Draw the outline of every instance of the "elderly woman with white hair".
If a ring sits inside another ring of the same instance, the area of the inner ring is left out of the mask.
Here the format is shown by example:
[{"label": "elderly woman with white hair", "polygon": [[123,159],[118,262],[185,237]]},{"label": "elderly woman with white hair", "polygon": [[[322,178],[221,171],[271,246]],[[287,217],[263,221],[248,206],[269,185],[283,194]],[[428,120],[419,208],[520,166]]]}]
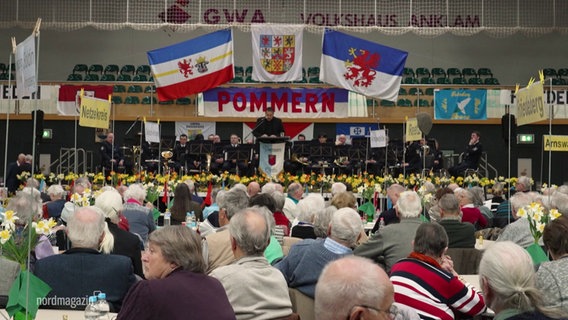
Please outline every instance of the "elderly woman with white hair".
[{"label": "elderly woman with white hair", "polygon": [[125,202],[122,213],[128,221],[130,232],[137,234],[141,238],[144,243],[146,243],[148,238],[149,233],[153,232],[156,228],[152,212],[151,210],[143,205],[146,195],[146,191],[142,185],[137,183],[130,185],[124,193],[123,198]]},{"label": "elderly woman with white hair", "polygon": [[100,252],[107,254],[116,254],[126,256],[132,260],[133,270],[136,275],[143,277],[142,263],[141,256],[142,244],[139,238],[135,235],[127,231],[120,229],[118,225],[123,207],[122,199],[118,191],[112,190],[101,193],[95,200],[95,207],[98,207],[104,214],[106,223],[104,237],[100,245]]},{"label": "elderly woman with white hair", "polygon": [[298,202],[297,207],[299,214],[296,222],[293,226],[291,230],[291,236],[300,238],[305,239],[316,239],[317,237],[315,233],[313,224],[315,215],[320,211],[325,210],[325,200],[321,195],[317,194],[310,194]]},{"label": "elderly woman with white hair", "polygon": [[495,313],[495,319],[500,320],[511,319],[566,319],[564,315],[560,310],[544,307],[542,300],[542,292],[537,288],[534,267],[532,259],[526,250],[512,242],[508,241],[494,244],[485,251],[479,267],[480,284],[487,304]]},{"label": "elderly woman with white hair", "polygon": [[61,213],[66,202],[65,197],[67,193],[62,187],[62,186],[57,184],[53,184],[47,189],[47,193],[51,200],[43,205],[43,213],[46,218],[52,217],[57,220],[61,215]]}]

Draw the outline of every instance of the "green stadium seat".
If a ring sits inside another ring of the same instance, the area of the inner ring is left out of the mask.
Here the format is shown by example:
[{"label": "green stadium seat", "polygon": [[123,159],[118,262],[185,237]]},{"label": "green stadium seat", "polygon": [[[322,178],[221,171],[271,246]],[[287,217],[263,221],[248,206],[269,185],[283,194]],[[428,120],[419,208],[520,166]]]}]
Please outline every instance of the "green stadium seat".
[{"label": "green stadium seat", "polygon": [[429,77],[422,77],[420,80],[420,84],[435,84],[435,80],[433,78]]},{"label": "green stadium seat", "polygon": [[84,79],[84,81],[99,81],[99,75],[97,74],[87,74]]},{"label": "green stadium seat", "polygon": [[251,76],[253,71],[253,67],[252,66],[248,66],[245,70],[245,76],[247,77]]},{"label": "green stadium seat", "polygon": [[403,77],[415,77],[415,73],[413,69],[411,68],[407,68],[406,66],[403,70]]},{"label": "green stadium seat", "polygon": [[117,93],[126,92],[126,89],[124,85],[114,85],[113,88],[113,92]]},{"label": "green stadium seat", "polygon": [[567,83],[566,79],[562,78],[553,78],[552,81],[552,85],[566,85]]},{"label": "green stadium seat", "polygon": [[176,101],[176,104],[181,105],[187,105],[191,104],[191,99],[186,97],[182,98],[178,98]]},{"label": "green stadium seat", "polygon": [[104,74],[111,74],[118,75],[119,69],[118,65],[114,64],[110,64],[106,66],[104,70]]},{"label": "green stadium seat", "polygon": [[302,79],[297,81],[293,81],[293,83],[308,83],[308,81],[306,77],[302,77]]},{"label": "green stadium seat", "polygon": [[139,82],[147,82],[148,80],[148,76],[144,74],[136,74],[132,79],[132,81]]},{"label": "green stadium seat", "polygon": [[557,73],[555,69],[551,68],[546,68],[544,69],[543,70],[544,76],[547,78],[552,78],[557,77]]},{"label": "green stadium seat", "polygon": [[558,77],[567,77],[568,75],[568,68],[561,68],[557,70],[557,73]]},{"label": "green stadium seat", "polygon": [[396,104],[392,101],[386,100],[381,100],[380,102],[380,106],[385,107],[394,107],[395,105]]},{"label": "green stadium seat", "polygon": [[3,73],[7,71],[7,65],[4,63],[0,63],[0,73]]},{"label": "green stadium seat", "polygon": [[460,77],[461,79],[461,70],[457,68],[448,68],[447,71],[447,77],[450,78]]},{"label": "green stadium seat", "polygon": [[487,85],[498,85],[500,84],[498,80],[498,79],[491,77],[493,78],[487,78],[484,80],[484,84]]},{"label": "green stadium seat", "polygon": [[156,89],[154,85],[149,85],[144,88],[144,93],[151,93],[156,92]]},{"label": "green stadium seat", "polygon": [[414,99],[414,106],[425,107],[430,107],[430,105],[429,101],[424,99],[419,99],[421,100],[416,99],[415,101]]},{"label": "green stadium seat", "polygon": [[477,73],[475,69],[471,68],[463,68],[462,71],[462,76],[465,78],[477,77]]},{"label": "green stadium seat", "polygon": [[67,78],[67,81],[81,81],[83,80],[83,76],[81,74],[77,74],[73,73],[74,74],[69,74]]},{"label": "green stadium seat", "polygon": [[452,80],[452,84],[467,84],[467,81],[463,78],[459,77],[461,78],[455,78]]},{"label": "green stadium seat", "polygon": [[120,74],[119,76],[118,74],[117,81],[126,82],[132,81],[132,79],[131,75],[125,74]]},{"label": "green stadium seat", "polygon": [[319,77],[320,69],[319,67],[309,67],[307,71],[307,76],[308,78],[315,77]]},{"label": "green stadium seat", "polygon": [[86,74],[88,71],[89,67],[85,64],[76,64],[74,67],[72,72],[75,73],[81,73]]},{"label": "green stadium seat", "polygon": [[135,69],[134,65],[125,65],[121,68],[120,73],[123,74],[128,74],[133,75],[135,73]]},{"label": "green stadium seat", "polygon": [[479,78],[469,78],[468,80],[468,84],[473,85],[480,85],[484,84],[483,79]]},{"label": "green stadium seat", "polygon": [[124,101],[125,104],[140,104],[140,100],[138,96],[127,96]]},{"label": "green stadium seat", "polygon": [[245,80],[246,83],[257,83],[258,81],[252,79],[252,76],[248,75]]},{"label": "green stadium seat", "polygon": [[493,77],[493,75],[492,71],[488,68],[479,68],[477,71],[478,77]]},{"label": "green stadium seat", "polygon": [[398,106],[403,107],[410,107],[412,106],[412,102],[408,99],[399,99],[397,103]]},{"label": "green stadium seat", "polygon": [[444,77],[436,79],[436,83],[439,84],[450,84],[452,83],[450,79],[446,77]]},{"label": "green stadium seat", "polygon": [[406,89],[402,87],[400,87],[399,91],[399,95],[407,95],[408,93]]},{"label": "green stadium seat", "polygon": [[145,105],[152,104],[156,104],[157,102],[157,101],[156,97],[146,96],[142,98],[141,103],[142,104],[147,104]]},{"label": "green stadium seat", "polygon": [[[9,74],[7,73],[1,73],[0,76],[0,80],[9,80]],[[14,80],[14,77],[10,78],[13,80]]]},{"label": "green stadium seat", "polygon": [[127,90],[128,93],[139,93],[143,92],[142,86],[138,85],[130,85]]},{"label": "green stadium seat", "polygon": [[316,77],[311,77],[308,79],[308,83],[311,83],[320,84],[324,82],[320,81],[319,76],[314,76]]},{"label": "green stadium seat", "polygon": [[435,67],[437,68],[432,68],[431,74],[432,72],[432,77],[435,78],[446,77],[446,73],[444,69],[443,68]]},{"label": "green stadium seat", "polygon": [[146,75],[148,76],[151,72],[150,66],[148,65],[139,65],[136,70],[136,74],[141,74]]},{"label": "green stadium seat", "polygon": [[377,105],[376,100],[372,98],[367,98],[366,101],[367,107],[373,107]]},{"label": "green stadium seat", "polygon": [[408,94],[413,96],[418,94],[418,92],[421,96],[422,95],[424,94],[422,90],[418,88],[410,88],[408,92]]},{"label": "green stadium seat", "polygon": [[417,84],[419,83],[418,79],[417,79],[413,77],[407,77],[403,79],[402,83],[405,84]]},{"label": "green stadium seat", "polygon": [[434,94],[435,89],[433,88],[426,88],[425,93],[426,96],[433,96]]},{"label": "green stadium seat", "polygon": [[112,103],[115,104],[122,104],[123,102],[123,100],[121,96],[112,96]]},{"label": "green stadium seat", "polygon": [[428,68],[422,67],[420,67],[416,69],[415,73],[417,78],[430,77],[431,74]]},{"label": "green stadium seat", "polygon": [[230,82],[233,83],[244,83],[244,81],[243,77],[239,76],[234,77]]},{"label": "green stadium seat", "polygon": [[159,104],[162,105],[171,105],[175,103],[175,101],[173,100],[170,100],[166,101],[160,101]]},{"label": "green stadium seat", "polygon": [[116,76],[113,74],[103,74],[101,78],[100,77],[100,81],[106,81],[111,82],[116,81]]},{"label": "green stadium seat", "polygon": [[241,79],[244,75],[244,68],[241,66],[236,66],[235,65],[234,70],[235,77],[241,77]]},{"label": "green stadium seat", "polygon": [[102,74],[103,70],[104,70],[102,65],[98,64],[94,64],[89,67],[88,72],[90,74],[98,74],[98,75]]}]

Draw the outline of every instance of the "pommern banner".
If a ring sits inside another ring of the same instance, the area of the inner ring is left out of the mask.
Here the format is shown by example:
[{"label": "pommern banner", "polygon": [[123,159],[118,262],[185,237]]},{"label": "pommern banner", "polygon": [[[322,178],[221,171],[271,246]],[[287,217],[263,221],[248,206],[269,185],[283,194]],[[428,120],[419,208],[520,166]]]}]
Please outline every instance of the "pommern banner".
[{"label": "pommern banner", "polygon": [[332,88],[244,88],[233,87],[229,88],[214,88],[203,93],[204,117],[262,117],[266,108],[271,107],[275,110],[275,116],[282,118],[348,118],[349,94],[348,90]]}]

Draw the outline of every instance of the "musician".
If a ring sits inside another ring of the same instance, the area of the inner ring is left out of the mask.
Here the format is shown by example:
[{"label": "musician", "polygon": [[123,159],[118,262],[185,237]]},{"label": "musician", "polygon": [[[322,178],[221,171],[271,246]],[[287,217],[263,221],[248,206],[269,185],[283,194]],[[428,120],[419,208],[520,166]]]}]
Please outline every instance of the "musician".
[{"label": "musician", "polygon": [[345,134],[341,134],[337,136],[337,138],[336,143],[335,141],[336,146],[348,145],[347,140],[347,138]]},{"label": "musician", "polygon": [[440,170],[444,169],[443,153],[440,149],[439,143],[435,138],[434,141],[435,148],[432,152],[432,153],[434,157],[434,162],[433,169],[435,172],[439,172]]},{"label": "musician", "polygon": [[330,155],[320,154],[312,154],[309,158],[309,162],[308,169],[310,172],[319,173],[324,169],[326,174],[331,174],[337,166],[333,163],[335,159],[333,153],[333,143],[327,143],[327,134],[320,134],[315,142],[313,146],[324,148],[331,147],[332,151]]},{"label": "musician", "polygon": [[236,134],[231,134],[230,139],[230,144],[225,147],[224,152],[225,157],[224,162],[222,168],[223,171],[228,171],[231,169],[236,169],[238,166],[238,171],[241,176],[245,176],[248,175],[248,164],[246,160],[242,160],[230,159],[229,158],[231,152],[237,152],[241,144],[240,137]]},{"label": "musician", "polygon": [[282,122],[282,120],[274,116],[274,110],[270,107],[268,107],[265,112],[265,116],[258,118],[253,133],[255,137],[263,137],[270,136],[277,137],[285,135],[285,131]]},{"label": "musician", "polygon": [[422,169],[422,144],[418,141],[412,141],[407,144],[405,156],[405,163],[403,164],[404,170],[407,174],[413,174],[411,173],[418,174]]},{"label": "musician", "polygon": [[[369,158],[366,162],[367,169],[366,167],[367,172],[372,174],[379,175],[381,172],[395,174],[395,172],[391,172],[387,169],[392,168],[397,168],[398,160],[395,149],[390,147],[383,147],[381,148],[371,148],[369,155]],[[387,170],[384,170],[385,166],[385,154],[386,152]]]},{"label": "musician", "polygon": [[[188,153],[187,158],[186,156],[187,161],[186,164],[188,172],[193,171],[201,171],[206,164],[206,158],[207,160],[206,154],[194,154]],[[205,137],[201,134],[197,134],[194,139],[193,142],[203,142]],[[189,149],[192,146],[188,146]]]},{"label": "musician", "polygon": [[110,171],[114,170],[115,172],[124,171],[124,167],[125,163],[124,156],[120,149],[119,149],[117,145],[114,145],[114,135],[112,132],[108,132],[106,138],[101,143],[100,151],[101,159],[101,163],[104,169],[110,172]]},{"label": "musician", "polygon": [[212,161],[210,167],[210,172],[214,174],[219,174],[221,169],[222,169],[225,159],[224,158],[224,150],[225,148],[221,142],[220,136],[215,134],[216,135],[212,135],[211,141],[213,142],[213,148]]},{"label": "musician", "polygon": [[182,167],[187,169],[187,162],[189,153],[188,136],[185,134],[181,134],[179,138],[179,143],[178,143],[174,146],[173,155],[173,161],[175,162],[174,166],[176,167],[176,171]]},{"label": "musician", "polygon": [[339,134],[335,142],[336,147],[335,151],[336,155],[335,163],[339,169],[340,173],[349,174],[353,173],[353,167],[357,167],[357,163],[353,162],[353,163],[349,160],[348,153],[348,149],[343,149],[349,145],[347,142],[347,136],[344,134]]}]

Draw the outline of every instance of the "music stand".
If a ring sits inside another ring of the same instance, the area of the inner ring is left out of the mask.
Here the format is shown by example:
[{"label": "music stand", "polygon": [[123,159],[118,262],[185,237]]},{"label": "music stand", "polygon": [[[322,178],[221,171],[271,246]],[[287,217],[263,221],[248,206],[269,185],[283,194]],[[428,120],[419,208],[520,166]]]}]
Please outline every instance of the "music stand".
[{"label": "music stand", "polygon": [[367,137],[352,137],[351,140],[351,145],[355,147],[366,147],[367,145]]},{"label": "music stand", "polygon": [[192,141],[190,142],[189,143],[189,155],[200,156],[213,153],[213,143],[210,141]]},{"label": "music stand", "polygon": [[335,146],[335,153],[336,157],[349,157],[349,149],[352,147],[349,145],[337,145],[339,146]]},{"label": "music stand", "polygon": [[295,141],[293,144],[292,149],[292,153],[297,155],[298,156],[309,156],[310,154],[310,147],[313,143],[309,141]]},{"label": "music stand", "polygon": [[247,168],[252,156],[252,152],[254,145],[250,144],[242,144],[236,147],[230,147],[225,150],[226,161],[236,160],[236,170],[237,170],[236,174],[239,174],[238,169],[239,171],[239,163],[243,161]]},{"label": "music stand", "polygon": [[366,160],[366,148],[360,147],[353,147],[352,145],[352,147],[348,149],[348,156],[350,160],[357,160],[359,161]]},{"label": "music stand", "polygon": [[313,145],[313,143],[310,147],[310,156],[322,159],[333,159],[333,151],[334,145],[331,143],[327,143],[325,144],[321,144]]}]

